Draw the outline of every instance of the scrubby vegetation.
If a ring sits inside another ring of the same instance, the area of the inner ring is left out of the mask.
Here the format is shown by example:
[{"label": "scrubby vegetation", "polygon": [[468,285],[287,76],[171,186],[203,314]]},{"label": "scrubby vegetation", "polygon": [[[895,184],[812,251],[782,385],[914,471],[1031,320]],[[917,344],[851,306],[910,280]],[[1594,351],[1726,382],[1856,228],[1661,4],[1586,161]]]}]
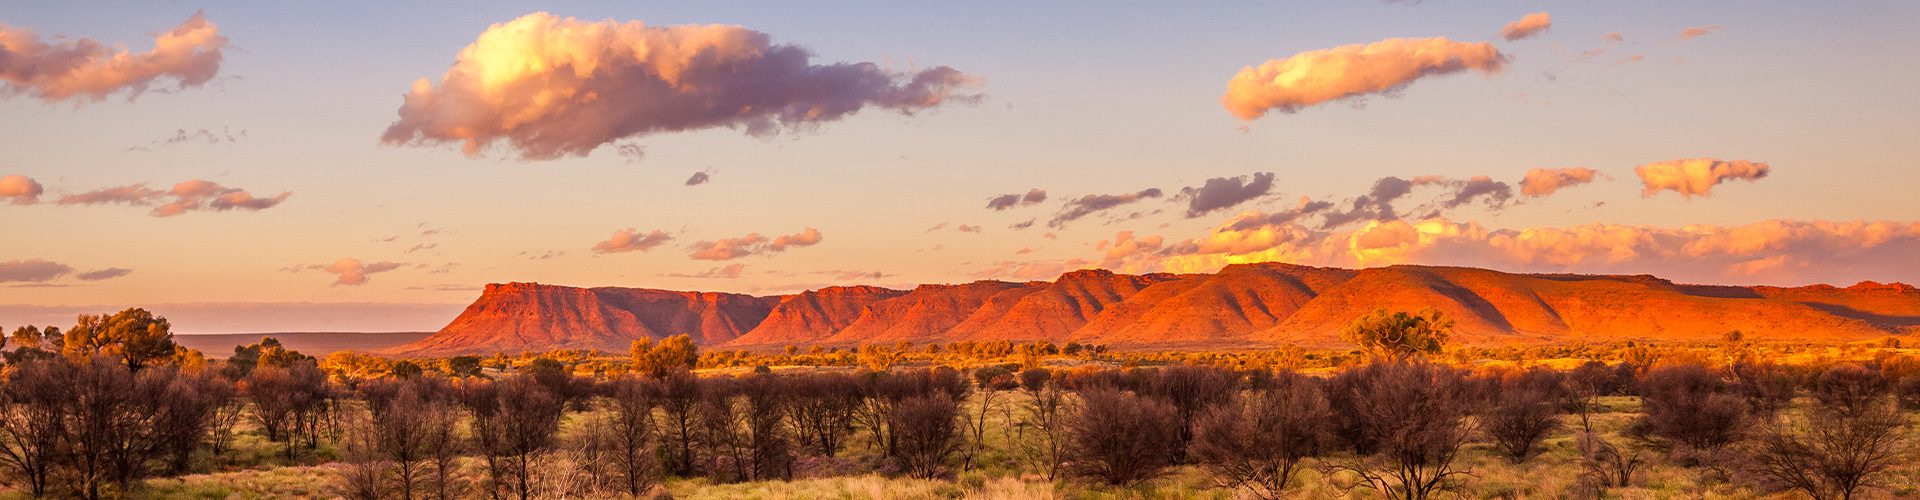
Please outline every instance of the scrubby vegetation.
[{"label": "scrubby vegetation", "polygon": [[[1349,333],[1366,352],[1114,353],[1095,347],[1038,343],[966,343],[931,348],[896,345],[772,354],[703,354],[685,337],[636,344],[625,357],[588,353],[398,360],[342,351],[317,360],[265,339],[216,362],[174,345],[165,320],[131,309],[115,315],[85,317],[72,329],[21,327],[9,338],[0,397],[0,479],[20,497],[602,498],[663,496],[701,498],[986,498],[1289,497],[1430,498],[1760,497],[1780,495],[1844,498],[1919,494],[1911,427],[1920,363],[1898,346],[1767,345],[1732,336],[1715,345],[1557,346],[1495,351],[1444,348],[1445,320],[1435,315],[1371,315]],[[738,366],[737,360],[785,361]]]}]

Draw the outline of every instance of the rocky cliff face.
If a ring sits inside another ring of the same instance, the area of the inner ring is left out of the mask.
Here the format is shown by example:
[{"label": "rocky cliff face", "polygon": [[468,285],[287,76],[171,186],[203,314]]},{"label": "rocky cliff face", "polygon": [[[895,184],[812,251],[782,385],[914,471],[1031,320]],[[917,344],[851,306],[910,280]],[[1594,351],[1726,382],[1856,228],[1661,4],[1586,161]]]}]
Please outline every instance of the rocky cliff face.
[{"label": "rocky cliff face", "polygon": [[1129,275],[1093,270],[1071,272],[1050,283],[986,281],[898,290],[862,286],[826,288],[788,296],[758,297],[736,294],[620,288],[581,288],[519,283],[489,285],[478,300],[438,334],[388,352],[423,356],[558,349],[625,350],[632,340],[687,333],[706,346],[771,350],[787,345],[1023,340],[1078,341],[1137,348],[1277,345],[1336,346],[1340,329],[1354,318],[1376,309],[1400,310],[1439,309],[1456,321],[1455,341],[1470,344],[1535,343],[1580,340],[1645,339],[1706,340],[1736,329],[1755,339],[1853,340],[1920,331],[1920,290],[1903,284],[1864,283],[1844,288],[1822,285],[1792,288],[1683,285],[1650,276],[1516,274],[1473,268],[1406,266],[1353,270],[1264,263],[1229,266],[1217,273]]}]

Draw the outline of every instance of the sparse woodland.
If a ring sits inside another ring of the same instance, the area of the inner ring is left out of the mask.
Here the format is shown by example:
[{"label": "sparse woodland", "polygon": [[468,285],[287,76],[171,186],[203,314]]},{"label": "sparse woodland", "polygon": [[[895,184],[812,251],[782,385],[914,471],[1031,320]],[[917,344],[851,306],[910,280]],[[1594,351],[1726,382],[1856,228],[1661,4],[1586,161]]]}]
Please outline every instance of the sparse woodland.
[{"label": "sparse woodland", "polygon": [[701,352],[686,336],[635,343],[632,351],[399,360],[342,351],[316,360],[266,339],[216,361],[174,345],[166,320],[134,308],[117,314],[83,317],[70,329],[20,327],[6,337],[4,383],[0,385],[0,474],[11,497],[88,498],[230,498],[331,497],[359,499],[707,497],[978,498],[1573,498],[1766,497],[1834,499],[1920,495],[1920,452],[1911,425],[1920,403],[1920,362],[1896,343],[1838,346],[1763,344],[1730,333],[1722,343],[1691,345],[1637,344],[1476,349],[1447,347],[1448,323],[1435,312],[1358,317],[1345,333],[1359,350],[1334,352],[1293,349],[1223,353],[1115,353],[1093,346],[1011,342],[921,346],[902,344],[844,349],[790,348],[780,353]]}]

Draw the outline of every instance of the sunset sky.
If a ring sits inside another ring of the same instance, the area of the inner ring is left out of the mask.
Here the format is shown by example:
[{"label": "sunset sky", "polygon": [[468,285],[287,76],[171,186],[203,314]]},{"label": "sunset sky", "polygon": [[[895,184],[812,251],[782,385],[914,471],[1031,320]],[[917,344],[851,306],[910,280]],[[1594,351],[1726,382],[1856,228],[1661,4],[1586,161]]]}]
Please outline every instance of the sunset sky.
[{"label": "sunset sky", "polygon": [[437,329],[491,281],[777,293],[841,284],[896,286],[989,279],[1044,280],[1086,266],[1129,272],[1211,272],[1228,263],[1271,260],[1355,268],[1403,263],[1476,266],[1518,272],[1653,274],[1683,282],[1784,285],[1920,280],[1920,131],[1919,3],[1905,0],[1848,2],[1468,2],[1436,0],[1236,3],[994,2],[983,4],[728,2],[390,5],[372,2],[329,4],[0,2],[0,18],[0,326],[72,323],[72,314],[148,305],[185,333]]}]

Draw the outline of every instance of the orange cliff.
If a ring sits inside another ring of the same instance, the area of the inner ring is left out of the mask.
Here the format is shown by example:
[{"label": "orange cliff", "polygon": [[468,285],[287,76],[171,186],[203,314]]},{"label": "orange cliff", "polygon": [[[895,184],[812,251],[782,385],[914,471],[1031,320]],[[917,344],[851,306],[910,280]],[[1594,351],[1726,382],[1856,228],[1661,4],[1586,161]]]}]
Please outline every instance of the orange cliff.
[{"label": "orange cliff", "polygon": [[1845,288],[1822,285],[1794,288],[1684,285],[1649,276],[1518,274],[1481,269],[1406,265],[1357,270],[1265,263],[1232,265],[1216,273],[1126,275],[1100,270],[1075,271],[1050,282],[983,281],[897,290],[866,286],[830,287],[784,297],[624,288],[582,288],[518,283],[489,285],[478,300],[444,329],[426,339],[388,350],[390,354],[418,356],[567,349],[625,350],[632,340],[685,333],[709,348],[772,350],[788,345],[851,345],[908,341],[922,344],[974,340],[1035,340],[1092,342],[1123,348],[1180,348],[1339,345],[1338,332],[1348,321],[1373,310],[1440,309],[1456,321],[1455,341],[1475,345],[1635,339],[1662,340],[1710,340],[1736,329],[1757,339],[1847,341],[1920,331],[1920,291],[1908,285],[1866,282]]}]

